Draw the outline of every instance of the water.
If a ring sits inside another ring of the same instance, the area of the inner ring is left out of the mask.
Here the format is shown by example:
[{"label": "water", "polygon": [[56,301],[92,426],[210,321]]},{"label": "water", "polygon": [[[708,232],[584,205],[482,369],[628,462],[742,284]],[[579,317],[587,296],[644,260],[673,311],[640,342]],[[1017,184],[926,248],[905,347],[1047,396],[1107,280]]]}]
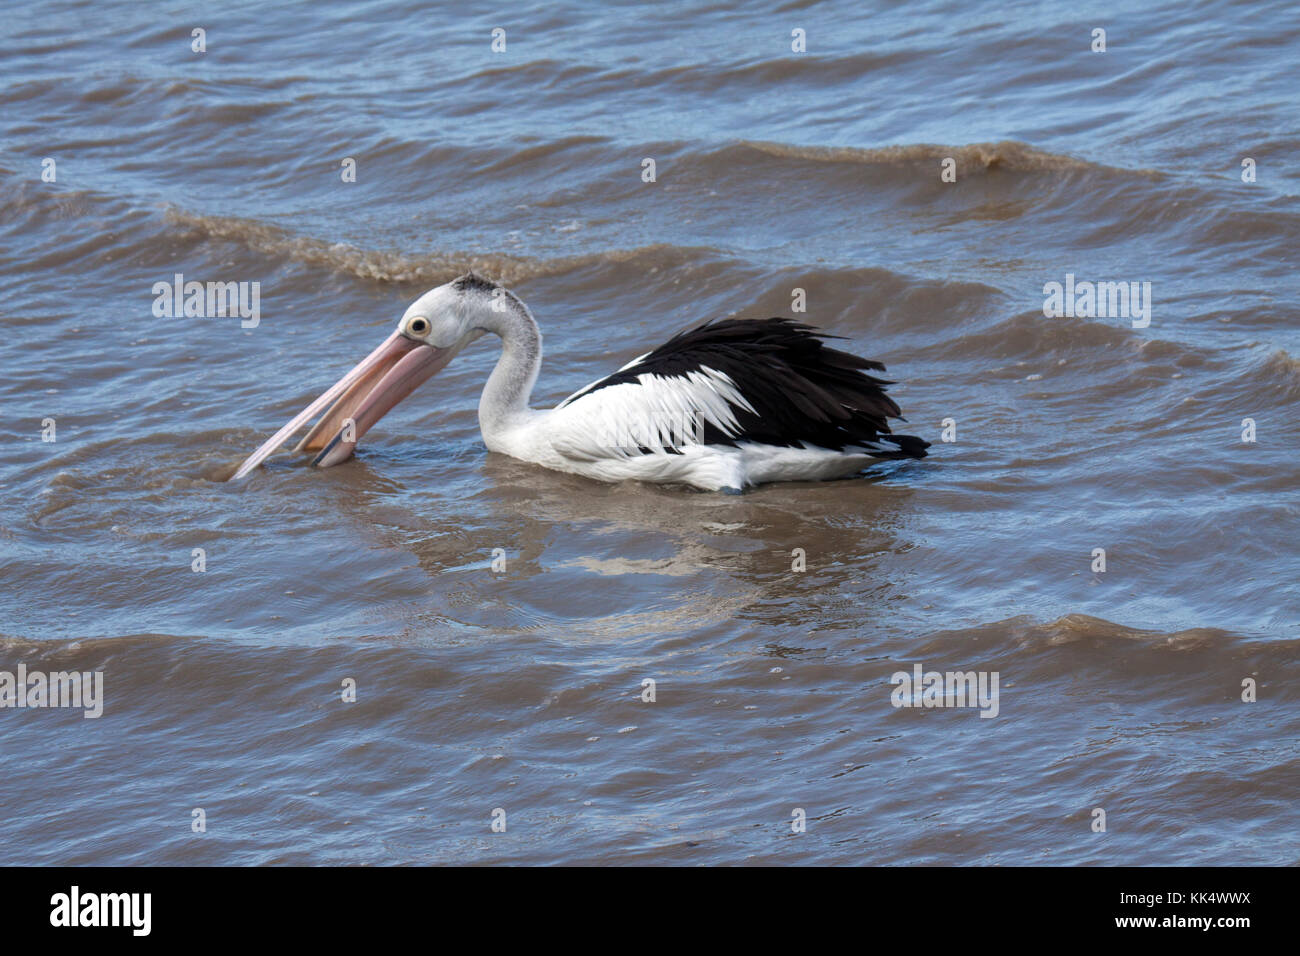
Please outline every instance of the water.
[{"label": "water", "polygon": [[[834,2],[741,13],[720,5],[527,4],[481,16],[391,3],[272,5],[7,4],[0,33],[0,305],[6,374],[0,382],[0,669],[102,671],[104,716],[68,709],[0,709],[0,863],[1297,863],[1297,402],[1300,390],[1296,95],[1300,14],[1292,4],[1009,5],[981,10],[949,1],[867,8]],[[247,453],[389,333],[409,300],[471,267],[509,283],[542,323],[547,355],[533,403],[550,405],[684,328],[712,317],[790,314],[793,288],[806,290],[808,320],[887,365],[911,432],[935,443],[929,460],[883,467],[864,480],[762,487],[739,498],[636,485],[602,486],[486,453],[477,435],[476,396],[497,355],[485,339],[371,431],[354,462],[322,472],[285,457],[238,485],[223,480]],[[180,271],[187,279],[260,282],[260,320],[154,317],[152,286]],[[998,674],[997,711],[894,708],[890,675],[924,669]],[[1044,285],[1076,279],[1151,283],[1151,319],[1045,317]],[[191,28],[206,29],[207,53],[191,52]],[[1107,52],[1090,51],[1094,27],[1107,29]],[[807,53],[791,53],[792,29],[806,30]]]}]

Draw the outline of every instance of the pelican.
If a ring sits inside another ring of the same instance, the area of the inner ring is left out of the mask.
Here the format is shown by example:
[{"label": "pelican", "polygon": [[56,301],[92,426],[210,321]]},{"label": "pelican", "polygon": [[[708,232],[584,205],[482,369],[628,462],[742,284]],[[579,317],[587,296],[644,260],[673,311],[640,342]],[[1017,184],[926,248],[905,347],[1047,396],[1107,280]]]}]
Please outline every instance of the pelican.
[{"label": "pelican", "polygon": [[500,337],[503,349],[478,402],[480,430],[487,449],[548,468],[607,482],[629,480],[682,484],[702,490],[738,493],[748,487],[776,481],[833,479],[853,476],[878,459],[924,458],[929,443],[917,437],[891,434],[888,419],[901,417],[899,408],[885,392],[886,382],[862,371],[884,371],[883,364],[827,347],[817,330],[786,318],[715,320],[679,334],[545,411],[528,405],[542,360],[541,332],[527,305],[499,284],[471,273],[424,293],[406,311],[394,332],[362,361],[265,442],[235,470],[232,480],[245,477],[316,415],[325,412],[293,451],[317,453],[312,464],[327,468],[351,458],[360,440],[389,410],[444,367],[469,344],[488,332]]}]

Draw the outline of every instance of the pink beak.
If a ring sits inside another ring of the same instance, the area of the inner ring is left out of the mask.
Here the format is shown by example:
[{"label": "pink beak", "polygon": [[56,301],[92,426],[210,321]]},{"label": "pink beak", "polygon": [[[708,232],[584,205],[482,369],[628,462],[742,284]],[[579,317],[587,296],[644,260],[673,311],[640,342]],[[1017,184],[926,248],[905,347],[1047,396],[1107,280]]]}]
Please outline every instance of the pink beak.
[{"label": "pink beak", "polygon": [[326,468],[351,458],[362,436],[389,411],[423,383],[447,365],[454,353],[453,349],[440,349],[394,332],[381,345],[265,442],[241,464],[230,480],[244,477],[274,452],[314,416],[328,407],[321,419],[296,446],[294,451],[320,451],[312,464]]}]

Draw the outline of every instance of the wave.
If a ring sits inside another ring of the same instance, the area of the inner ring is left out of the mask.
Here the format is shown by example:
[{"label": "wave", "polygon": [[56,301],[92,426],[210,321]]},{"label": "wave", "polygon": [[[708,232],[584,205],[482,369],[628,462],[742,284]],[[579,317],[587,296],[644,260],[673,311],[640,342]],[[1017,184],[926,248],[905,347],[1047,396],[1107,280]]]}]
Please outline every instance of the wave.
[{"label": "wave", "polygon": [[1140,672],[1163,672],[1171,655],[1187,655],[1194,660],[1217,658],[1235,662],[1248,674],[1250,669],[1245,662],[1291,666],[1300,643],[1293,628],[1290,634],[1271,632],[1256,633],[1201,624],[1172,630],[1133,626],[1075,611],[1048,621],[1025,614],[959,629],[946,629],[922,635],[911,650],[922,659],[943,659],[959,644],[970,658],[1017,664],[1027,678],[1032,670],[1040,676],[1066,676],[1079,667],[1106,660],[1122,660],[1130,677]]},{"label": "wave", "polygon": [[1210,627],[1200,627],[1174,631],[1165,631],[1132,627],[1097,617],[1079,613],[1070,613],[1058,619],[1028,628],[1024,635],[1033,642],[1048,646],[1056,646],[1087,641],[1108,643],[1125,642],[1136,642],[1150,647],[1167,649],[1171,651],[1190,650],[1234,642],[1237,638],[1226,630]]},{"label": "wave", "polygon": [[1019,141],[957,145],[924,144],[896,145],[876,148],[807,146],[770,142],[741,140],[738,145],[776,157],[832,163],[897,166],[936,164],[949,157],[956,160],[958,175],[975,171],[1007,170],[1014,171],[1086,171],[1139,176],[1159,180],[1165,175],[1157,170],[1113,167],[1066,155],[1048,152]]},{"label": "wave", "polygon": [[235,242],[252,251],[377,282],[439,284],[471,270],[487,275],[508,284],[566,273],[589,267],[634,262],[647,268],[669,268],[699,260],[700,255],[716,256],[715,250],[664,244],[657,244],[560,257],[547,258],[498,253],[435,251],[414,255],[391,251],[367,249],[296,234],[286,229],[251,219],[194,214],[173,206],[167,208],[166,219],[186,237],[199,237]]},{"label": "wave", "polygon": [[1268,353],[1258,369],[1252,369],[1242,380],[1243,391],[1248,395],[1263,391],[1266,396],[1268,389],[1277,389],[1273,397],[1283,402],[1293,402],[1300,399],[1300,361],[1283,349],[1277,349]]},{"label": "wave", "polygon": [[[978,282],[900,272],[882,267],[793,262],[774,272],[715,248],[661,243],[558,257],[523,256],[506,253],[433,250],[419,254],[371,249],[300,235],[282,227],[251,219],[196,214],[170,206],[165,217],[184,237],[234,242],[260,255],[337,272],[374,282],[436,284],[450,280],[470,269],[508,284],[588,270],[598,273],[600,285],[608,281],[609,267],[629,267],[644,273],[692,268],[700,271],[697,296],[707,295],[710,277],[720,273],[732,277],[724,284],[728,301],[743,313],[778,312],[789,307],[786,289],[790,282],[836,287],[873,300],[905,300],[911,312],[935,316],[933,324],[947,326],[952,311],[987,311],[1002,294],[995,286]],[[757,290],[747,306],[735,306],[736,276],[744,276],[745,287]],[[771,301],[770,291],[780,288],[780,301]]]}]

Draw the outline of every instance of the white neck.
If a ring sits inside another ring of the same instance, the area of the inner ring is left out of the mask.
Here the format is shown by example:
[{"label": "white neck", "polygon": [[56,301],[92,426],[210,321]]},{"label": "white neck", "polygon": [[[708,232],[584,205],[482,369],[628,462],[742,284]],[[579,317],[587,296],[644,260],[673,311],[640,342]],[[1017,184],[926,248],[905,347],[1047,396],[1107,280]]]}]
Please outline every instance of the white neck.
[{"label": "white neck", "polygon": [[474,329],[497,334],[502,342],[502,353],[483,390],[479,405],[480,427],[485,443],[491,450],[504,433],[524,423],[534,413],[527,405],[542,362],[542,347],[540,331],[530,312],[518,299],[511,297],[500,311],[485,309],[476,319]]}]

